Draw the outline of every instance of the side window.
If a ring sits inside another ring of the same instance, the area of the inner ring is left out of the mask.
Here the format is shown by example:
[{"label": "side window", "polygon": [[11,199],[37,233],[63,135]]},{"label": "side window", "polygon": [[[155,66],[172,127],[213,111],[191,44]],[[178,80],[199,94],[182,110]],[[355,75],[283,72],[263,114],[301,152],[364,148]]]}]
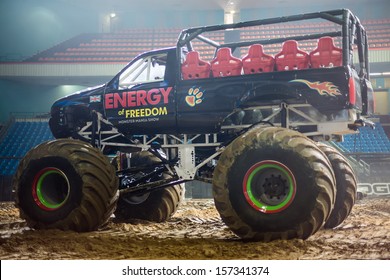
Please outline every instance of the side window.
[{"label": "side window", "polygon": [[167,60],[167,53],[161,53],[163,54],[158,54],[141,58],[134,62],[120,75],[119,80],[119,89],[124,89],[129,88],[137,84],[144,83],[163,81],[164,80],[166,64]]}]

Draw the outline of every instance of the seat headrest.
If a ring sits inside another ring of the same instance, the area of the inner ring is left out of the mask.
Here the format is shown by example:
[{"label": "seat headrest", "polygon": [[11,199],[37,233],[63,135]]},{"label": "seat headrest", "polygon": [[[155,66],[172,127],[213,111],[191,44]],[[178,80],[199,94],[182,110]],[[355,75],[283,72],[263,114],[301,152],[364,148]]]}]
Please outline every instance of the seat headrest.
[{"label": "seat headrest", "polygon": [[226,47],[222,47],[224,48],[220,48],[217,53],[217,59],[220,60],[230,60],[232,56],[231,51],[231,49]]},{"label": "seat headrest", "polygon": [[288,40],[283,43],[282,52],[286,54],[296,54],[298,51],[298,45],[297,41],[293,40]]},{"label": "seat headrest", "polygon": [[318,44],[318,48],[324,50],[330,50],[335,48],[334,44],[333,39],[332,37],[323,37],[319,39]]},{"label": "seat headrest", "polygon": [[263,50],[263,46],[260,44],[254,44],[249,47],[248,53],[250,57],[260,57],[262,56],[264,52]]}]

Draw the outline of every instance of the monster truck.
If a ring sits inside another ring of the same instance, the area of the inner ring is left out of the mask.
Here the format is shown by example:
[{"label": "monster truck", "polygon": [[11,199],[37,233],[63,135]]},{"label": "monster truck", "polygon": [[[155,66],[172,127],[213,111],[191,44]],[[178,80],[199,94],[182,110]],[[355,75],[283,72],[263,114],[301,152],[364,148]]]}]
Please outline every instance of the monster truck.
[{"label": "monster truck", "polygon": [[373,112],[373,91],[369,79],[368,45],[366,33],[358,18],[348,10],[343,9],[229,24],[192,28],[182,31],[175,47],[150,51],[140,54],[106,84],[81,91],[56,101],[52,107],[49,125],[56,140],[42,143],[27,153],[20,163],[15,179],[16,203],[29,226],[37,229],[56,228],[64,230],[91,231],[103,226],[112,215],[121,220],[142,219],[161,222],[171,218],[183,197],[183,183],[193,180],[212,182],[215,205],[222,219],[231,230],[242,239],[265,241],[277,239],[307,238],[323,227],[332,228],[342,223],[352,210],[356,193],[356,181],[354,173],[346,158],[334,148],[323,143],[327,141],[343,141],[343,134],[354,133],[358,127],[366,124],[366,117]]}]

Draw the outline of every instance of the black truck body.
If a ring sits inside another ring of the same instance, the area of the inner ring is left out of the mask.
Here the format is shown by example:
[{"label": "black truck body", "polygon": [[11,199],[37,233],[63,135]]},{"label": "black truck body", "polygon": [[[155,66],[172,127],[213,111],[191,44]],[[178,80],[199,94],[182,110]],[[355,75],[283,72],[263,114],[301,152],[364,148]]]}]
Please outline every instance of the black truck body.
[{"label": "black truck body", "polygon": [[[57,101],[53,106],[51,126],[55,135],[61,131],[70,136],[79,121],[89,121],[92,110],[98,111],[122,133],[129,136],[143,134],[168,133],[214,133],[219,131],[230,114],[250,107],[279,104],[283,102],[290,104],[310,104],[328,121],[333,121],[347,110],[353,109],[358,115],[365,116],[373,111],[372,88],[368,79],[369,74],[367,44],[367,36],[358,19],[347,10],[341,10],[233,24],[217,26],[195,28],[183,31],[176,47],[144,53],[137,57],[109,82],[97,88],[84,91]],[[193,49],[191,41],[207,32],[234,29],[275,23],[304,20],[312,18],[324,18],[339,25],[341,31],[265,40],[257,40],[219,44],[215,45],[215,51],[224,47],[235,49],[256,44],[274,44],[292,40],[303,40],[320,38],[326,36],[338,36],[343,45],[342,50],[343,64],[337,67],[311,68],[287,71],[276,71],[253,74],[224,77],[183,80],[180,69],[186,52]],[[165,71],[155,82],[152,78],[146,82],[138,82],[136,78],[129,87],[121,87],[120,77],[140,61],[154,58],[165,67]],[[195,90],[202,92],[201,103],[191,106],[186,100],[190,92]],[[353,62],[353,46],[356,46],[358,61],[356,68]]]}]

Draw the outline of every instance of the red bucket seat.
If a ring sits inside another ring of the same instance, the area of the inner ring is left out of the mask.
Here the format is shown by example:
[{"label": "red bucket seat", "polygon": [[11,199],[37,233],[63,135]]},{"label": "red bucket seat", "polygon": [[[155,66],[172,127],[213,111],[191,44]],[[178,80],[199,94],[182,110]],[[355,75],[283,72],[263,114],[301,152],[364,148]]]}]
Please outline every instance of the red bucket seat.
[{"label": "red bucket seat", "polygon": [[242,60],[233,56],[232,57],[231,49],[226,47],[225,47],[218,49],[216,57],[211,61],[211,66],[212,72],[214,77],[221,77],[230,76],[241,75],[242,65]]},{"label": "red bucket seat", "polygon": [[310,52],[310,61],[312,68],[330,67],[341,66],[342,64],[342,49],[335,46],[334,42],[332,37],[323,37],[318,40],[318,45],[314,51]]},{"label": "red bucket seat", "polygon": [[196,51],[190,51],[187,55],[185,60],[181,67],[182,67],[182,71],[183,79],[187,80],[190,79],[208,78],[210,76],[210,72],[211,68],[210,63],[203,60],[199,58],[199,53]]},{"label": "red bucket seat", "polygon": [[254,44],[249,47],[248,54],[242,58],[244,74],[252,74],[256,73],[269,72],[273,71],[275,63],[274,58],[273,56],[265,54],[263,50],[263,46],[260,44]]},{"label": "red bucket seat", "polygon": [[297,41],[293,40],[289,40],[284,42],[282,47],[282,51],[278,53],[275,57],[275,61],[276,65],[278,71],[293,70],[297,70],[304,69],[308,68],[309,62],[309,54],[304,51],[299,49]]}]

